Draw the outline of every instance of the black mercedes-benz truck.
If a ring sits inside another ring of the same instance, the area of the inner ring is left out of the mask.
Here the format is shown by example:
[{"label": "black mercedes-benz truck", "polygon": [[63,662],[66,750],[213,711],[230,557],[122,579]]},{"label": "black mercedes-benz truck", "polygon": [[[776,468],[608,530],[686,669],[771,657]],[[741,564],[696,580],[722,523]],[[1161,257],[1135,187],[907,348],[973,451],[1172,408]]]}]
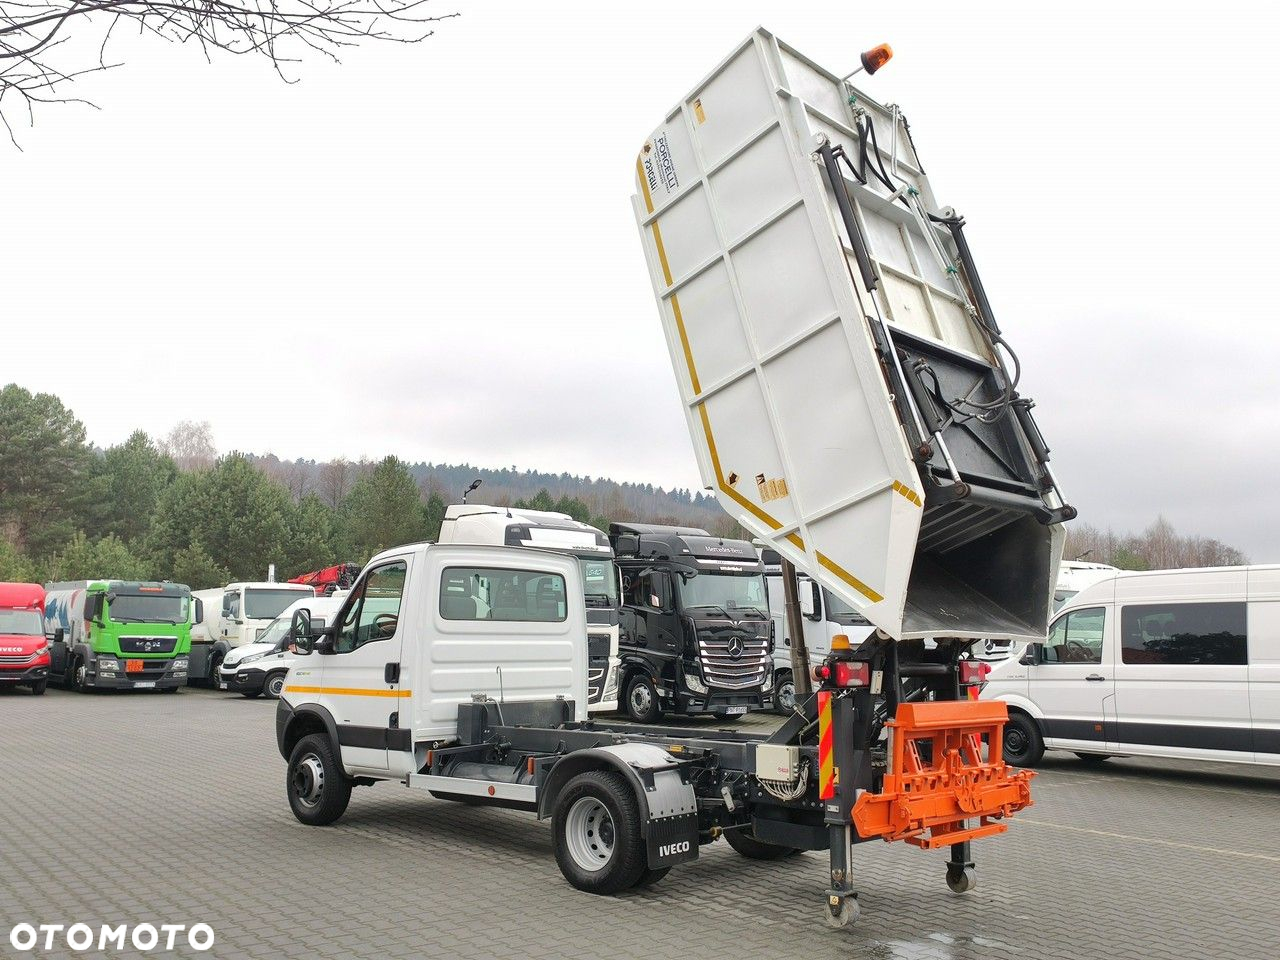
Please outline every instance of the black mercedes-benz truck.
[{"label": "black mercedes-benz truck", "polygon": [[636,722],[653,723],[665,712],[680,714],[712,714],[727,720],[766,706],[771,693],[772,624],[762,566],[751,543],[712,536],[706,530],[630,523],[612,523],[608,532],[623,579],[620,648],[620,689],[625,712]]}]

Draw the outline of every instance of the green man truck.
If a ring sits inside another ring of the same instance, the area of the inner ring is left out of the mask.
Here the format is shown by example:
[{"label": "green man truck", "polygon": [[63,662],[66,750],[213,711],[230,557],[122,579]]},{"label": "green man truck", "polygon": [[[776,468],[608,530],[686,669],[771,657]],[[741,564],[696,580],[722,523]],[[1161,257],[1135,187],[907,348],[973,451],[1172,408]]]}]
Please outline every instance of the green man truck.
[{"label": "green man truck", "polygon": [[50,642],[51,659],[50,678],[74,690],[105,689],[176,691],[187,683],[191,640],[192,600],[189,587],[181,583],[108,580],[93,580],[46,584],[45,630]]}]

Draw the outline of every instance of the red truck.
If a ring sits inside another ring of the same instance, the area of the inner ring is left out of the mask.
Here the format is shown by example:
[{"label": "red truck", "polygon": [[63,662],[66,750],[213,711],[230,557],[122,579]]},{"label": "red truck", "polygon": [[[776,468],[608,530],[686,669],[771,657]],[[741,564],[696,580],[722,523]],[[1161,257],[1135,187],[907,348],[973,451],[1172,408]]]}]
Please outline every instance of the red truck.
[{"label": "red truck", "polygon": [[0,686],[15,685],[27,685],[34,695],[42,695],[46,690],[50,665],[50,650],[44,630],[45,590],[38,583],[0,583]]}]

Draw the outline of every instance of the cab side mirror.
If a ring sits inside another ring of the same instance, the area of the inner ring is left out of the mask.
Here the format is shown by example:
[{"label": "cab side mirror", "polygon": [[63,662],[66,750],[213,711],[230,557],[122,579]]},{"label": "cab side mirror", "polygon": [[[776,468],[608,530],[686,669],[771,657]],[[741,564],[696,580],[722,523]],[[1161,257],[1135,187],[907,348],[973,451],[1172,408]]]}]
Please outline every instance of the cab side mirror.
[{"label": "cab side mirror", "polygon": [[302,608],[295,611],[291,619],[290,634],[300,646],[304,641],[310,641],[314,636],[311,618],[309,609]]},{"label": "cab side mirror", "polygon": [[798,597],[801,614],[808,619],[816,621],[821,619],[821,604],[819,592],[820,586],[811,579],[799,584]]},{"label": "cab side mirror", "polygon": [[1039,664],[1043,662],[1043,645],[1039,643],[1028,643],[1022,655],[1019,660],[1020,664],[1029,666]]},{"label": "cab side mirror", "polygon": [[199,624],[203,623],[204,617],[204,605],[202,600],[198,598],[194,598],[193,624]]},{"label": "cab side mirror", "polygon": [[63,643],[65,639],[65,628],[59,627],[54,629],[53,638],[53,643]]}]

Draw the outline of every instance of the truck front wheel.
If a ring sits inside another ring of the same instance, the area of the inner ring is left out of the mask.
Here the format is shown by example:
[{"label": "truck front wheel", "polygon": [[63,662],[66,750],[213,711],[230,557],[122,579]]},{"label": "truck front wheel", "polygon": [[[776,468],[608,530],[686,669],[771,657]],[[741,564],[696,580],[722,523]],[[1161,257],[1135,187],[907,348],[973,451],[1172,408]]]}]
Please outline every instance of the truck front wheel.
[{"label": "truck front wheel", "polygon": [[556,861],[565,879],[578,890],[608,896],[633,887],[646,875],[647,863],[638,802],[630,786],[620,773],[606,771],[590,771],[578,775],[568,782],[557,798],[553,818]]},{"label": "truck front wheel", "polygon": [[637,674],[632,678],[627,687],[625,706],[628,717],[635,722],[648,724],[657,722],[661,716],[661,706],[657,690],[652,680],[644,674]]},{"label": "truck front wheel", "polygon": [[303,824],[321,826],[331,824],[342,816],[349,803],[352,787],[352,783],[337,761],[327,736],[320,734],[313,734],[300,739],[291,754],[287,774],[287,792],[291,808],[296,818]]},{"label": "truck front wheel", "polygon": [[47,680],[43,680],[32,683],[30,688],[33,696],[41,696],[46,692],[47,684]]}]

